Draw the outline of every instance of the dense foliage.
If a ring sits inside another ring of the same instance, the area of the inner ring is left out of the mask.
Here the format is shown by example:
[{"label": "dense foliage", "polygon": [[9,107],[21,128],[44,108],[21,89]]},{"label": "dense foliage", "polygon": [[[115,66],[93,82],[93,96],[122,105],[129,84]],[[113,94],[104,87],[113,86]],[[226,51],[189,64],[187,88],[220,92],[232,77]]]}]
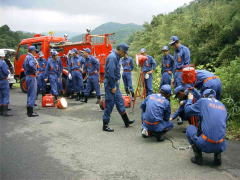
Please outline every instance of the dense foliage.
[{"label": "dense foliage", "polygon": [[17,31],[15,32],[10,30],[10,28],[6,25],[4,25],[0,27],[0,48],[11,48],[16,49],[17,46],[21,40],[26,38],[33,37],[34,34],[30,33],[23,32],[21,31]]},{"label": "dense foliage", "polygon": [[[148,49],[148,54],[152,55],[160,63],[162,55],[161,54],[161,50],[162,46],[167,45],[170,40],[170,36],[176,35],[180,38],[182,43],[190,48],[192,63],[196,64],[199,68],[207,69],[216,73],[222,79],[223,89],[222,100],[228,109],[230,119],[235,122],[240,122],[240,39],[240,0],[196,0],[187,5],[177,9],[175,11],[165,15],[161,14],[154,16],[150,24],[146,23],[144,25],[144,30],[136,33],[130,37],[129,41],[131,49],[130,54],[134,54],[139,51],[140,48],[144,47]],[[158,68],[154,77],[154,89],[155,91],[159,88],[160,74],[160,68]]]}]

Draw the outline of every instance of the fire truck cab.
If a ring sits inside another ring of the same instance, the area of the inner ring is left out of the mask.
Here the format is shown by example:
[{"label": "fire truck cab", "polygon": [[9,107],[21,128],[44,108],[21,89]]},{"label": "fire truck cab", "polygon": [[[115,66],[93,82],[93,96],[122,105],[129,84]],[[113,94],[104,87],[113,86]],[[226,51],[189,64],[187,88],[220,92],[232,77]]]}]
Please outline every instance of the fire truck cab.
[{"label": "fire truck cab", "polygon": [[[20,80],[20,85],[23,92],[27,92],[25,77],[23,66],[24,60],[27,54],[28,47],[33,45],[38,50],[43,52],[45,59],[48,59],[50,55],[50,50],[53,49],[57,50],[61,59],[64,68],[62,74],[63,86],[65,95],[67,92],[66,85],[68,72],[66,67],[67,65],[67,57],[68,51],[74,48],[81,50],[84,48],[91,48],[91,54],[95,56],[99,60],[100,64],[100,82],[102,83],[104,79],[104,73],[105,61],[112,49],[112,45],[109,37],[114,34],[94,35],[88,34],[83,37],[83,41],[72,43],[74,42],[68,42],[64,37],[44,36],[37,34],[32,38],[25,39],[21,41],[17,49],[15,59],[14,58],[15,78],[16,80]],[[38,58],[38,56],[35,57]]]}]

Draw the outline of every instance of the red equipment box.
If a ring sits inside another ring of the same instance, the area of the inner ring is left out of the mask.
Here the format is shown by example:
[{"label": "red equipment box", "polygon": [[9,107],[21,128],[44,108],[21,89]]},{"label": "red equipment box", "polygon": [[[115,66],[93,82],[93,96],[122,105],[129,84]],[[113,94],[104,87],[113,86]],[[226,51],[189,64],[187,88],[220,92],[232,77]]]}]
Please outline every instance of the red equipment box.
[{"label": "red equipment box", "polygon": [[195,68],[191,67],[185,67],[182,72],[183,72],[182,75],[182,82],[185,84],[194,84],[196,81],[196,73]]},{"label": "red equipment box", "polygon": [[42,97],[42,107],[54,107],[55,106],[54,101],[54,96],[51,94],[46,94],[46,95]]},{"label": "red equipment box", "polygon": [[[130,96],[123,95],[122,98],[123,96],[124,104],[125,108],[130,108],[131,106],[131,100]],[[106,106],[105,103],[105,99],[101,99],[100,103],[99,104],[100,108],[103,110],[104,110]]]}]

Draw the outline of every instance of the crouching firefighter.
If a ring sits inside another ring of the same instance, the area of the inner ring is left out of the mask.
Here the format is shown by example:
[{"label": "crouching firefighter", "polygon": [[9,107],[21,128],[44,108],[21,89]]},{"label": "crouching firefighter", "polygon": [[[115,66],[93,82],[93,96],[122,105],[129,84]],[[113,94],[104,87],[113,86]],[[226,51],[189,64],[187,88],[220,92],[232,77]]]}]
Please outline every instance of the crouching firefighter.
[{"label": "crouching firefighter", "polygon": [[10,90],[9,83],[8,79],[7,79],[10,72],[8,66],[4,60],[5,54],[4,50],[0,50],[0,116],[10,116],[10,114],[8,114],[9,96],[10,93],[9,92]]},{"label": "crouching firefighter", "polygon": [[37,61],[34,56],[36,53],[37,52],[35,46],[30,46],[28,49],[28,53],[24,61],[23,68],[26,76],[27,92],[27,113],[28,117],[35,117],[39,115],[33,111],[33,107],[34,107],[37,94],[37,81],[36,77],[37,69]]},{"label": "crouching firefighter", "polygon": [[100,95],[99,75],[99,69],[100,65],[99,64],[99,60],[94,57],[95,56],[90,55],[91,51],[89,48],[85,48],[87,49],[83,49],[83,56],[85,59],[85,64],[84,68],[87,73],[88,78],[87,79],[87,84],[86,89],[84,93],[84,98],[83,102],[87,103],[89,95],[91,90],[95,90],[97,96],[97,100],[96,104],[99,104],[101,96]]},{"label": "crouching firefighter", "polygon": [[219,100],[215,99],[216,95],[215,91],[211,89],[206,89],[203,93],[203,97],[194,104],[192,104],[193,95],[190,92],[188,96],[188,101],[185,107],[185,113],[191,116],[191,115],[195,116],[199,116],[200,121],[198,129],[195,126],[191,125],[187,127],[186,135],[190,144],[192,145],[193,151],[195,155],[191,160],[194,163],[201,165],[203,161],[202,152],[209,153],[214,153],[214,165],[221,165],[221,154],[226,148],[226,143],[225,139],[226,132],[226,128],[227,112],[225,106]]},{"label": "crouching firefighter", "polygon": [[169,85],[163,85],[162,87],[161,85],[160,93],[158,94],[152,94],[147,97],[142,103],[141,105],[142,113],[142,135],[144,138],[150,136],[155,136],[157,139],[157,141],[162,141],[164,140],[164,136],[163,136],[165,133],[173,128],[173,124],[170,120],[169,122],[171,111],[170,103],[169,99],[171,95],[171,86]]},{"label": "crouching firefighter", "polygon": [[107,58],[106,60],[105,71],[104,87],[105,89],[105,102],[106,108],[104,109],[103,120],[103,131],[111,132],[115,131],[113,129],[108,126],[110,120],[110,116],[112,112],[115,103],[117,109],[123,120],[125,125],[125,127],[130,127],[128,126],[136,121],[134,120],[129,120],[124,105],[124,103],[121,92],[119,88],[120,72],[120,64],[119,62],[121,57],[124,57],[127,53],[129,48],[127,44],[119,44],[116,49],[117,50],[113,50]]}]

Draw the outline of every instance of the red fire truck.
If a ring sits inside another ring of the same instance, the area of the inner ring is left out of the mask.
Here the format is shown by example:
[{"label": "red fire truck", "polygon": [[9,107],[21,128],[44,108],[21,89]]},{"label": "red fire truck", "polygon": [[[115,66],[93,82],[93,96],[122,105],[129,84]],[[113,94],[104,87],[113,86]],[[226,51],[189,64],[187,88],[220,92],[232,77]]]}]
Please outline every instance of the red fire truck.
[{"label": "red fire truck", "polygon": [[104,79],[104,70],[106,57],[108,56],[112,49],[112,45],[110,39],[113,34],[93,35],[89,33],[83,37],[83,41],[72,43],[74,42],[68,42],[64,37],[44,36],[37,34],[32,38],[24,39],[20,42],[16,52],[16,56],[14,60],[15,75],[15,79],[20,81],[20,85],[23,92],[26,92],[27,90],[24,71],[23,68],[23,63],[26,56],[28,47],[34,45],[38,50],[43,52],[44,58],[48,59],[50,55],[50,50],[53,49],[57,50],[62,61],[64,68],[62,74],[62,79],[63,83],[64,93],[66,93],[66,81],[68,73],[66,66],[66,62],[67,60],[66,56],[68,53],[68,51],[74,48],[81,50],[84,48],[91,48],[91,54],[98,58],[100,63],[100,82],[102,83]]}]

